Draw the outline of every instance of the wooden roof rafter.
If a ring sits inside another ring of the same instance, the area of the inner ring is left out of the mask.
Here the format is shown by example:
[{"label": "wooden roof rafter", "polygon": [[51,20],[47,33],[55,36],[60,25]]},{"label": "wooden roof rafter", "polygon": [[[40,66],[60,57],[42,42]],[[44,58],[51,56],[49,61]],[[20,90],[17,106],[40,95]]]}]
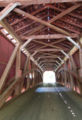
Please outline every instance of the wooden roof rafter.
[{"label": "wooden roof rafter", "polygon": [[[81,6],[81,4],[77,4],[75,5],[74,5],[71,7],[63,11],[55,17],[49,20],[48,22],[51,23],[55,21],[68,14],[72,11]],[[39,30],[44,28],[44,26],[40,25],[42,26],[40,26],[35,29],[34,28],[34,32],[39,31]],[[33,34],[33,31],[32,29],[32,33],[29,34]],[[60,27],[61,27],[61,26],[60,25]],[[71,30],[71,29],[70,28],[70,30]],[[25,33],[24,32],[24,34],[25,34]]]},{"label": "wooden roof rafter", "polygon": [[[9,24],[12,25],[12,26],[19,23],[20,22],[21,22],[26,19],[28,18],[25,16],[23,18],[12,22],[12,23]],[[32,13],[30,14],[35,15],[44,10],[48,7],[46,6],[43,7],[38,10],[32,12]]]},{"label": "wooden roof rafter", "polygon": [[60,50],[65,50],[67,49],[57,46],[58,45],[55,46],[51,44],[42,42],[40,41],[34,40],[34,42],[42,44],[46,46],[52,47],[52,48]]},{"label": "wooden roof rafter", "polygon": [[62,29],[58,28],[59,27],[54,26],[48,22],[47,22],[36,17],[30,14],[25,12],[25,11],[15,8],[14,12],[15,11],[17,13],[22,15],[23,14],[29,18],[37,22],[41,23],[41,24],[46,26],[54,30],[69,36],[70,34]]}]

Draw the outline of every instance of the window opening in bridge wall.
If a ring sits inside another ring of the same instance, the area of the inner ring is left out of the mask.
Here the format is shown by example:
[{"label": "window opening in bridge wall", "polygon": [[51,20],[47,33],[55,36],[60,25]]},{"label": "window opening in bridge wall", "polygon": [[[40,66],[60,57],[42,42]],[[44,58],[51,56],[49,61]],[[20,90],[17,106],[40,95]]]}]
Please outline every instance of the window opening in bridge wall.
[{"label": "window opening in bridge wall", "polygon": [[43,83],[49,83],[54,84],[56,81],[55,72],[51,71],[45,71],[43,74]]}]

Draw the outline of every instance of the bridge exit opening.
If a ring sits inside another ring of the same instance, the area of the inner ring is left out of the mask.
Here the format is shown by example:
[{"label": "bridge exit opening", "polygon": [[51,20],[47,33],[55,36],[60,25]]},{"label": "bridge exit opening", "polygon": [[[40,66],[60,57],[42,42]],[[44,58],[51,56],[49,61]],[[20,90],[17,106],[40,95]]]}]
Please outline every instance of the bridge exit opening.
[{"label": "bridge exit opening", "polygon": [[56,80],[55,72],[51,71],[45,71],[43,74],[43,83],[48,84],[48,83],[53,84],[55,84]]}]

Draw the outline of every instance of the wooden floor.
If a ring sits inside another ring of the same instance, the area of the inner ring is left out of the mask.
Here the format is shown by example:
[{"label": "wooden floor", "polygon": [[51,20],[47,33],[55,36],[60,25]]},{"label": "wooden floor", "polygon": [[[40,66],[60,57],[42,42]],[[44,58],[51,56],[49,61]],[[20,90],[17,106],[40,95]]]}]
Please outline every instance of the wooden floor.
[{"label": "wooden floor", "polygon": [[82,120],[82,98],[75,93],[72,92],[68,89],[58,85],[42,85],[35,88],[34,88],[28,91],[17,98],[11,101],[3,107],[0,111],[0,120]]}]

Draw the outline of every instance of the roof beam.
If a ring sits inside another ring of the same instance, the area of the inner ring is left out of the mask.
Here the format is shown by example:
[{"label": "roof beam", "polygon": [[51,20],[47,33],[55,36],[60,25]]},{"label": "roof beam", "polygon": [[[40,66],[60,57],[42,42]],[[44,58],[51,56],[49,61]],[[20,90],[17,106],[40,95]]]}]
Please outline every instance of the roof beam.
[{"label": "roof beam", "polygon": [[[58,11],[62,13],[62,12],[66,11],[64,10],[59,8],[52,5],[48,5],[49,7],[50,8]],[[70,12],[69,14],[68,12],[69,15],[74,17],[79,18],[80,18],[81,20],[82,16],[80,16],[76,14]],[[69,9],[69,8],[68,7],[68,9]]]},{"label": "roof beam", "polygon": [[22,46],[21,44],[21,49],[25,48],[32,40],[33,39],[28,39]]},{"label": "roof beam", "polygon": [[51,63],[55,62],[55,59],[50,60],[46,59],[47,60],[40,60],[42,61],[38,64],[42,65],[41,64],[46,62],[47,63]]},{"label": "roof beam", "polygon": [[22,15],[23,15],[29,18],[30,19],[31,19],[42,24],[43,25],[48,27],[56,31],[64,34],[68,36],[70,36],[70,34],[64,30],[51,24],[46,21],[42,20],[41,19],[34,16],[24,11],[17,8],[15,8],[14,11],[19,14]]},{"label": "roof beam", "polygon": [[53,51],[56,52],[61,50],[56,49],[52,49],[48,48],[50,49],[46,48],[48,49],[40,49],[36,51],[39,52],[48,52]]},{"label": "roof beam", "polygon": [[[53,18],[52,17],[51,22],[53,22],[61,18],[67,14],[71,13],[72,11],[80,7],[82,5],[80,4],[76,4],[67,9],[62,12]],[[55,9],[54,6],[53,8]]]},{"label": "roof beam", "polygon": [[[59,14],[53,18],[48,21],[50,23],[54,22],[64,16],[68,14],[74,10],[81,6],[81,4],[76,4],[71,7],[63,11]],[[34,33],[32,28],[32,33],[31,31],[30,35],[33,34],[38,31],[44,28],[45,27],[41,25],[35,29],[34,28]],[[48,6],[51,8],[51,5]],[[55,9],[54,6],[53,9]],[[57,9],[58,9],[58,8],[57,7]]]},{"label": "roof beam", "polygon": [[[60,46],[59,49],[58,49],[61,53],[64,54],[65,56],[69,57],[67,54],[64,50],[62,50],[62,48],[60,49]],[[43,43],[43,42],[37,41],[39,43],[45,44],[46,46],[49,46],[54,48],[58,46],[50,45],[50,44]],[[35,54],[38,52],[41,52],[37,50],[37,52]],[[46,51],[46,49],[44,49],[43,51],[45,50]],[[55,51],[55,49],[54,50]],[[36,41],[35,41],[36,42]]]},{"label": "roof beam", "polygon": [[[53,45],[61,42],[65,40],[63,39],[64,40],[60,39],[62,40],[58,40],[52,43],[51,45]],[[38,49],[37,49],[36,50],[32,55],[32,56],[36,56],[34,55],[36,54]],[[45,48],[47,46],[43,46],[39,48],[40,49]]]},{"label": "roof beam", "polygon": [[53,56],[49,57],[51,56],[45,56],[47,57],[43,56],[41,56],[37,59],[37,63],[41,58],[45,58],[43,59],[48,58],[57,58],[59,56],[55,55]]},{"label": "roof beam", "polygon": [[[21,36],[23,40],[24,39],[56,39],[67,38],[68,36],[60,34],[52,34],[48,35],[37,35],[25,36]],[[71,34],[70,37],[73,38],[78,37],[76,34]]]},{"label": "roof beam", "polygon": [[54,3],[58,3],[69,2],[81,2],[82,0],[0,0],[0,6],[6,6],[8,4],[12,2],[19,2],[23,5],[29,5],[42,4]]},{"label": "roof beam", "polygon": [[14,8],[20,5],[22,5],[18,2],[14,3],[10,3],[9,5],[6,5],[8,6],[4,8],[0,13],[0,21],[4,19]]},{"label": "roof beam", "polygon": [[[45,6],[41,8],[36,10],[36,11],[34,11],[30,14],[35,15],[44,10],[47,8],[47,6]],[[14,25],[16,24],[23,21],[23,20],[26,20],[28,18],[26,17],[25,16],[22,19],[17,19],[17,20],[12,22],[11,25]],[[28,27],[31,24],[35,23],[35,21],[29,24],[28,24]],[[17,33],[19,31],[19,29],[16,30]],[[22,27],[20,29],[22,29]],[[24,26],[23,26],[24,27]]]},{"label": "roof beam", "polygon": [[54,45],[45,43],[40,41],[34,40],[34,42],[45,45],[46,46],[48,46],[59,50],[63,49],[61,47],[55,46]]}]

